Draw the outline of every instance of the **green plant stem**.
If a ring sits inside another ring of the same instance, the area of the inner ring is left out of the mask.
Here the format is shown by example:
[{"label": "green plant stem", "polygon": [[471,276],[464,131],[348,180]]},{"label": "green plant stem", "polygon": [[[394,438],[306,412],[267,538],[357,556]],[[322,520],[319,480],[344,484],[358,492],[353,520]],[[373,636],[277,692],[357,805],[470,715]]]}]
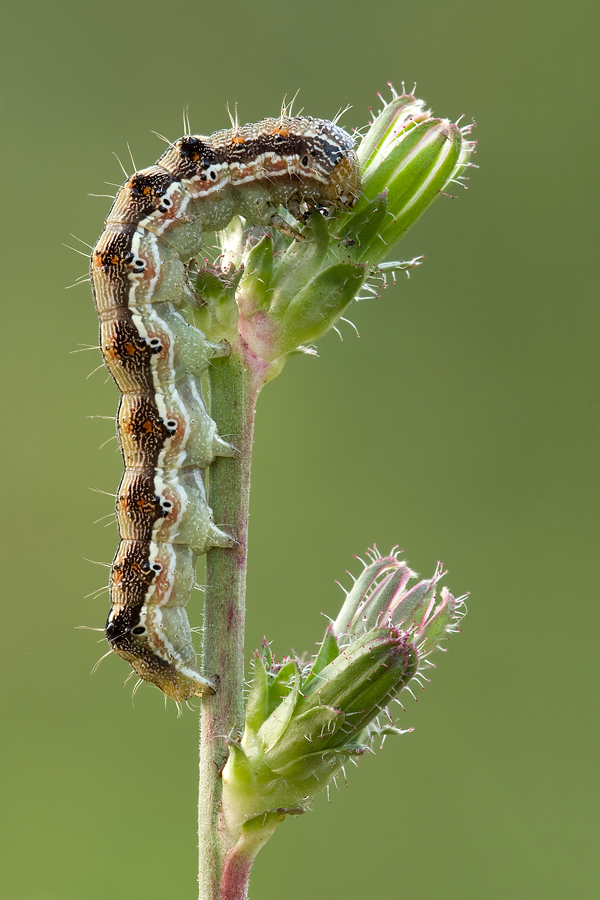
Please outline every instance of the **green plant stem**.
[{"label": "green plant stem", "polygon": [[255,404],[260,384],[242,355],[233,351],[231,356],[214,360],[209,371],[211,415],[217,424],[220,435],[235,445],[240,455],[235,458],[220,457],[211,464],[209,480],[209,504],[213,510],[215,522],[236,537],[237,545],[231,549],[213,548],[207,555],[202,664],[204,675],[218,677],[217,695],[204,697],[201,704],[199,786],[199,900],[222,900],[222,871],[226,854],[232,848],[220,818],[220,805],[222,789],[220,774],[227,757],[227,737],[238,738],[242,733],[244,717],[244,623],[251,457]]}]

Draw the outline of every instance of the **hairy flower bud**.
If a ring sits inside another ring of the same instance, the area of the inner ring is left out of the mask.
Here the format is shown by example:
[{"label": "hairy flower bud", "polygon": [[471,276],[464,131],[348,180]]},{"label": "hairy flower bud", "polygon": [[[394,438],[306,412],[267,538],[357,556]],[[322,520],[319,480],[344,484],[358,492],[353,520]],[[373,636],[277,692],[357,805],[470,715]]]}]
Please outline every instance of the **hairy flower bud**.
[{"label": "hairy flower bud", "polygon": [[[224,770],[224,808],[230,828],[234,831],[255,817],[284,809],[297,812],[334,777],[349,758],[362,755],[376,739],[400,731],[392,725],[387,707],[416,675],[425,659],[453,628],[463,613],[463,598],[456,599],[443,587],[439,604],[436,600],[436,586],[443,574],[439,565],[432,578],[407,586],[416,575],[395,553],[383,558],[375,549],[346,597],[340,613],[327,629],[317,657],[308,663],[293,657],[277,663],[267,642],[254,658],[254,677],[247,703],[245,730],[241,743],[232,744],[230,758]],[[386,724],[378,722],[381,713],[387,718]]]}]

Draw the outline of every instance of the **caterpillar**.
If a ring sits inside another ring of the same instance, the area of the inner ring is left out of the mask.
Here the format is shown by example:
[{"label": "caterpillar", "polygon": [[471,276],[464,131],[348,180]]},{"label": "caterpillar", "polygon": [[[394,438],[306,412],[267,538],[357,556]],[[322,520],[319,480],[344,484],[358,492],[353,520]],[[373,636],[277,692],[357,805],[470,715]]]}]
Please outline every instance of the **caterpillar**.
[{"label": "caterpillar", "polygon": [[236,214],[252,225],[272,226],[297,237],[278,210],[282,206],[301,222],[310,211],[352,208],[359,190],[360,172],[352,138],[333,122],[309,117],[282,116],[218,132],[208,136],[187,134],[172,143],[156,164],[133,174],[119,189],[91,257],[90,274],[96,309],[100,320],[100,346],[104,362],[121,393],[117,417],[117,435],[125,469],[116,496],[116,515],[120,542],[110,570],[109,588],[111,607],[105,629],[110,649],[129,662],[140,678],[151,683],[177,702],[215,690],[214,682],[199,672],[185,606],[194,584],[196,557],[213,547],[232,548],[236,540],[215,525],[204,487],[204,471],[217,456],[235,456],[235,448],[220,437],[202,399],[201,376],[213,358],[229,354],[228,344],[212,342],[186,319],[185,308],[202,304],[188,280],[186,267],[201,247],[203,233],[223,229]]}]

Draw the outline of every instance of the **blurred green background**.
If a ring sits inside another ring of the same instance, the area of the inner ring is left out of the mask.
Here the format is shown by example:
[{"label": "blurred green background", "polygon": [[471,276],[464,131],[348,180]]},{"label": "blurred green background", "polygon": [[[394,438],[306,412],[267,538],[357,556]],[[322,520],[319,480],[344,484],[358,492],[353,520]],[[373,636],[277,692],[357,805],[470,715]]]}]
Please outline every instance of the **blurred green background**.
[{"label": "blurred green background", "polygon": [[[342,596],[335,584],[374,541],[383,552],[398,542],[413,568],[428,576],[440,557],[450,571],[445,581],[456,594],[470,590],[469,615],[418,704],[410,703],[399,724],[417,728],[349,771],[349,785],[320,798],[312,814],[287,822],[258,859],[251,885],[253,900],[314,896],[448,898],[591,898],[597,896],[598,632],[595,574],[596,451],[592,426],[598,416],[596,333],[597,244],[589,239],[598,216],[588,181],[596,165],[597,92],[592,93],[598,6],[585,3],[328,1],[238,3],[5,1],[0,10],[3,40],[0,109],[2,156],[2,374],[4,419],[2,449],[2,812],[0,898],[27,900],[195,898],[196,715],[186,709],[182,717],[148,686],[132,698],[125,663],[111,658],[90,678],[90,669],[106,647],[77,625],[103,626],[108,598],[84,597],[106,582],[106,572],[84,560],[110,561],[116,545],[115,526],[92,523],[111,511],[111,500],[89,488],[114,492],[122,469],[118,457],[111,422],[86,417],[115,414],[117,393],[102,371],[85,380],[100,361],[96,352],[71,353],[96,341],[96,320],[88,284],[65,291],[86,269],[86,260],[63,248],[77,237],[94,243],[110,201],[88,197],[123,179],[113,151],[127,162],[129,141],[138,168],[152,163],[164,148],[152,130],[177,138],[186,105],[195,131],[227,127],[226,101],[248,122],[279,112],[282,98],[300,92],[295,110],[326,118],[352,103],[341,123],[349,130],[364,124],[388,82],[414,84],[438,116],[476,118],[480,167],[455,202],[442,197],[393,254],[394,259],[426,254],[426,265],[351,313],[361,339],[348,327],[320,342],[320,359],[294,359],[260,398],[254,468],[248,608],[248,655],[267,633],[278,652],[311,650]],[[189,607],[192,622],[200,622],[198,598]]]}]

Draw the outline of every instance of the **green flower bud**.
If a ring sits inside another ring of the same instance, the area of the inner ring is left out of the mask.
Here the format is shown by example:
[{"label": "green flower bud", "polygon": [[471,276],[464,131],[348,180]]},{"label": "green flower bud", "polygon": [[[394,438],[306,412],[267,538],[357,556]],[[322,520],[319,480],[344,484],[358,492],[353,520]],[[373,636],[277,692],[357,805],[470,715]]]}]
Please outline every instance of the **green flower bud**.
[{"label": "green flower bud", "polygon": [[431,117],[431,112],[426,110],[424,101],[418,99],[412,94],[406,94],[398,95],[392,85],[388,83],[392,93],[392,101],[387,103],[379,93],[378,95],[383,104],[383,109],[378,115],[361,141],[357,154],[363,169],[363,177],[367,174],[371,166],[376,164],[389,145],[393,145],[399,135],[410,127],[411,123],[419,122]]},{"label": "green flower bud", "polygon": [[439,195],[462,167],[460,163],[463,139],[460,129],[446,119],[429,119],[407,131],[399,138],[386,157],[376,166],[372,166],[364,187],[365,198],[387,189],[388,208],[391,214],[379,234],[379,245],[372,241],[369,246],[371,262],[382,260],[389,247],[397,243],[400,239]]},{"label": "green flower bud", "polygon": [[302,760],[310,746],[310,755],[332,749],[343,749],[350,744],[355,745],[362,730],[389,702],[389,697],[398,693],[417,671],[417,655],[415,649],[409,645],[407,636],[394,628],[378,628],[372,630],[346,648],[301,692],[299,671],[292,691],[259,730],[258,735],[264,746],[264,761],[275,773],[288,775],[293,771],[295,778],[308,777],[314,770],[312,759],[308,771],[303,770]]},{"label": "green flower bud", "polygon": [[[457,600],[443,587],[440,602],[436,604],[436,586],[443,574],[439,565],[432,578],[407,587],[416,574],[394,553],[384,558],[375,550],[369,552],[369,561],[347,595],[338,617],[327,629],[317,657],[308,663],[292,657],[277,663],[267,642],[254,658],[254,677],[247,703],[245,730],[241,743],[232,744],[230,758],[224,770],[224,808],[228,825],[234,832],[258,815],[302,810],[313,795],[329,782],[349,758],[362,755],[375,739],[403,732],[392,725],[387,707],[418,673],[426,657],[454,628],[462,614],[462,597]],[[384,712],[388,720],[381,725],[378,717]]]}]

